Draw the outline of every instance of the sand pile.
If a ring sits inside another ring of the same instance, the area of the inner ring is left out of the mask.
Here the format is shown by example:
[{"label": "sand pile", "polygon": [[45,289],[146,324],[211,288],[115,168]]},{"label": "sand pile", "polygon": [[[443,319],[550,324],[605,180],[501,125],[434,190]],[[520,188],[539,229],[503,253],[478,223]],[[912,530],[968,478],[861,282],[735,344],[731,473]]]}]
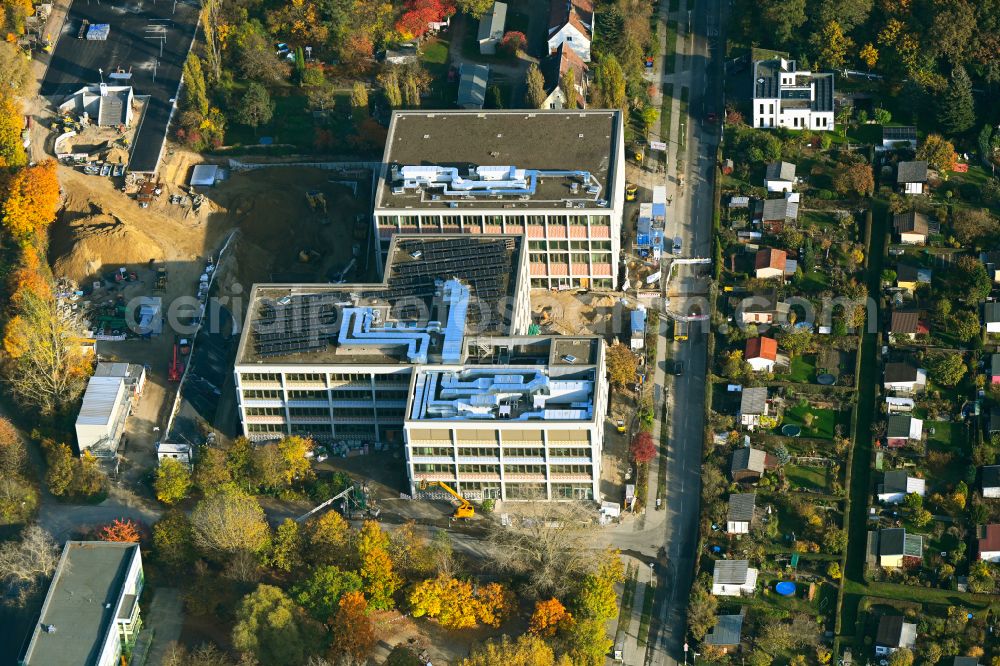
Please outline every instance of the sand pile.
[{"label": "sand pile", "polygon": [[164,259],[163,249],[146,234],[135,226],[102,211],[72,220],[60,219],[54,226],[51,237],[50,253],[54,275],[68,277],[82,283],[90,278],[123,266],[146,264],[151,259],[159,261]]}]

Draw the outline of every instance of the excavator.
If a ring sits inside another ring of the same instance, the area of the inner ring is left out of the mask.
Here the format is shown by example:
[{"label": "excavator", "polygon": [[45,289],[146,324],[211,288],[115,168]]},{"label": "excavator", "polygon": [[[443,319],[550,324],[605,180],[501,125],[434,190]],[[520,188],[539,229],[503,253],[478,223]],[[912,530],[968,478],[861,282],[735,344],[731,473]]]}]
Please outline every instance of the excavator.
[{"label": "excavator", "polygon": [[431,481],[421,480],[419,484],[419,490],[424,491],[431,486],[437,486],[441,488],[457,499],[460,503],[453,513],[453,518],[464,519],[468,519],[474,517],[474,508],[469,501],[464,498],[457,492],[445,483],[440,481]]}]

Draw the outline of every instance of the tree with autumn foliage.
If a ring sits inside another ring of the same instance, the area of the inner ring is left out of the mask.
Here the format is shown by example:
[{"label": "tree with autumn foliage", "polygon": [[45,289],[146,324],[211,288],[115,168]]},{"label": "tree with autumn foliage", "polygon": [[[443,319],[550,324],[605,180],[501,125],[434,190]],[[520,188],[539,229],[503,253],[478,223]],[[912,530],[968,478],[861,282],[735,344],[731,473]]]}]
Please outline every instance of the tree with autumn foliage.
[{"label": "tree with autumn foliage", "polygon": [[21,133],[23,126],[23,117],[20,102],[8,93],[4,92],[0,94],[0,168],[22,167],[28,162],[21,137]]},{"label": "tree with autumn foliage", "polygon": [[529,622],[529,633],[548,638],[554,637],[558,630],[572,623],[572,616],[558,599],[552,598],[544,601],[540,600],[536,602],[534,611]]},{"label": "tree with autumn foliage", "polygon": [[333,640],[331,651],[335,657],[346,654],[359,663],[364,663],[376,643],[374,625],[368,614],[368,605],[362,593],[357,591],[351,591],[344,594],[339,601],[337,613],[333,619],[331,630]]},{"label": "tree with autumn foliage", "polygon": [[[460,666],[493,666],[500,664],[507,666],[553,666],[557,664],[552,647],[539,637],[526,634],[519,636],[516,640],[506,635],[501,636],[499,640],[492,639],[474,648],[470,656],[460,662]],[[561,665],[574,662],[563,659],[557,663]]]},{"label": "tree with autumn foliage", "polygon": [[371,607],[378,610],[389,610],[395,606],[393,596],[402,584],[402,579],[396,571],[389,553],[389,539],[376,521],[365,521],[356,538],[356,548],[358,560],[361,564],[360,573],[364,585],[363,589]]},{"label": "tree with autumn foliage", "polygon": [[508,589],[498,583],[491,583],[477,589],[469,582],[445,575],[440,575],[433,579],[426,580],[416,585],[408,597],[413,617],[425,616],[438,619],[442,627],[449,629],[459,629],[472,628],[480,624],[498,627],[514,606],[513,596]]},{"label": "tree with autumn foliage", "polygon": [[639,464],[647,464],[656,456],[657,449],[652,436],[649,432],[641,431],[635,435],[630,445],[629,453],[632,460]]},{"label": "tree with autumn foliage", "polygon": [[3,188],[3,201],[0,213],[4,229],[21,242],[41,236],[54,219],[60,203],[60,192],[56,169],[56,163],[52,160],[46,160],[37,165],[18,170],[8,178]]},{"label": "tree with autumn foliage", "polygon": [[932,168],[938,171],[941,178],[947,180],[948,172],[952,170],[957,159],[957,155],[953,144],[938,134],[929,134],[921,143],[917,150],[917,159],[926,160]]},{"label": "tree with autumn foliage", "polygon": [[396,29],[405,39],[420,38],[427,32],[431,23],[439,23],[455,13],[455,7],[454,0],[407,0],[403,13],[396,24]]},{"label": "tree with autumn foliage", "polygon": [[524,49],[527,44],[527,39],[524,33],[519,31],[508,31],[503,36],[499,45],[502,50],[514,58]]},{"label": "tree with autumn foliage", "polygon": [[178,460],[166,457],[158,466],[154,483],[157,499],[165,504],[170,505],[177,503],[187,497],[192,486],[191,475],[187,466]]},{"label": "tree with autumn foliage", "polygon": [[109,542],[140,543],[140,532],[138,524],[130,519],[116,519],[100,528],[97,535],[100,540]]}]

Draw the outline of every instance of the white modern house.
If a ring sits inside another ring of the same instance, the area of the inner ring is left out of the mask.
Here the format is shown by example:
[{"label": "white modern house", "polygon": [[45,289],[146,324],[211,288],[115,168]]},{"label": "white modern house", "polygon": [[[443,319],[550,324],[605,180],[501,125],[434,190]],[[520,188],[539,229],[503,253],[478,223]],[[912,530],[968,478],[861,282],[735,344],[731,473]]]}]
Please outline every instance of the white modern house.
[{"label": "white modern house", "polygon": [[376,257],[381,268],[392,237],[399,233],[435,234],[514,235],[526,238],[531,288],[613,289],[616,285],[624,205],[625,173],[623,122],[620,110],[397,111],[393,113],[375,196],[373,223],[380,250]]},{"label": "white modern house", "polygon": [[139,544],[97,541],[68,541],[65,545],[23,658],[18,662],[22,666],[50,666],[58,664],[86,664],[90,666],[119,666],[134,644],[142,625],[139,600],[145,582]]},{"label": "white modern house", "polygon": [[747,560],[716,560],[714,564],[712,594],[718,596],[737,596],[753,594],[755,590],[758,574],[758,569],[750,568]]},{"label": "white modern house", "polygon": [[753,97],[752,104],[753,126],[757,128],[771,128],[782,127],[793,129],[830,131],[834,130],[834,75],[830,73],[821,73],[798,69],[796,61],[783,58],[776,58],[753,62]]},{"label": "white modern house", "polygon": [[561,45],[566,44],[576,53],[583,62],[591,62],[591,43],[593,38],[594,24],[594,9],[593,0],[550,0],[550,12],[547,43],[550,54],[554,53]]}]

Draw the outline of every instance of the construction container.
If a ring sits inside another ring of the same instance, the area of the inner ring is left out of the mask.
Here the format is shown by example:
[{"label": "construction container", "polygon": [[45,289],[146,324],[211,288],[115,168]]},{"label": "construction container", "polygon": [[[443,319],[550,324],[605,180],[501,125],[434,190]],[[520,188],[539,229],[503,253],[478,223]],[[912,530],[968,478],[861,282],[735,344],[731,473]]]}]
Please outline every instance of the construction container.
[{"label": "construction container", "polygon": [[93,41],[102,41],[107,40],[110,32],[110,24],[91,24],[87,31],[86,39]]}]

